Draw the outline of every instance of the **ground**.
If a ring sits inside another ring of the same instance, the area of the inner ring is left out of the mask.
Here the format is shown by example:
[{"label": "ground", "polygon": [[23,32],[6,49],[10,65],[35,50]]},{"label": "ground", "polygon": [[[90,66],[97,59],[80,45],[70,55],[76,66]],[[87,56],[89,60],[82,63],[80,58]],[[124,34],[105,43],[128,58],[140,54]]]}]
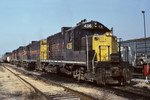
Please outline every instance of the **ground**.
[{"label": "ground", "polygon": [[18,78],[16,77],[1,66],[0,67],[0,100],[37,100],[36,98],[38,97],[33,90],[32,90],[26,85],[25,84],[25,83]]},{"label": "ground", "polygon": [[[33,90],[32,90],[19,79],[17,78],[1,66],[0,67],[0,100],[38,100],[38,99],[40,100]],[[129,97],[124,96],[124,94],[119,95],[115,93],[102,89],[93,88],[91,85],[80,85],[76,83],[70,81],[70,79],[69,78],[67,83],[65,79],[64,77],[57,79],[53,76],[50,73],[49,79],[57,83],[65,86],[69,88],[71,88],[80,92],[82,92],[86,94],[94,97],[101,100],[132,100],[132,98],[127,98]],[[53,94],[58,93],[58,89],[60,92],[60,88],[59,88],[52,86],[47,85],[46,83],[40,82],[37,80],[32,80],[31,78],[24,76],[30,82],[35,84],[32,85],[38,86],[38,89],[44,91],[44,92],[48,92]],[[136,80],[132,80],[134,84],[132,85],[139,87],[145,87],[149,88],[150,86],[150,84],[146,84],[145,82]],[[61,91],[64,91],[62,88]],[[65,81],[63,81],[64,79]]]}]

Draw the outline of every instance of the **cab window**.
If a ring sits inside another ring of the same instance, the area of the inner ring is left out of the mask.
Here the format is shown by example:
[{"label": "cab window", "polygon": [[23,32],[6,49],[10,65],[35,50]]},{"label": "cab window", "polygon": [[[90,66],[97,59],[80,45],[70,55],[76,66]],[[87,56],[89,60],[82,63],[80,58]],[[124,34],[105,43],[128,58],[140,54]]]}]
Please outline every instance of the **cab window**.
[{"label": "cab window", "polygon": [[73,41],[72,40],[72,31],[69,31],[68,34],[69,42]]}]

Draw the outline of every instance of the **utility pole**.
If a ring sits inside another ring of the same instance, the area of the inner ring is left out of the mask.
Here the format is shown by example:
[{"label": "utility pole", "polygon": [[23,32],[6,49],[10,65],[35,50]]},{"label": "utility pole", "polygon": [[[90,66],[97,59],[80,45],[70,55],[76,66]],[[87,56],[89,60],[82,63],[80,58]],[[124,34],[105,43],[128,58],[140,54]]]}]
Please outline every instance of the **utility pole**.
[{"label": "utility pole", "polygon": [[144,33],[145,45],[145,55],[147,55],[146,44],[146,31],[145,18],[145,11],[142,11],[143,15],[144,25]]}]

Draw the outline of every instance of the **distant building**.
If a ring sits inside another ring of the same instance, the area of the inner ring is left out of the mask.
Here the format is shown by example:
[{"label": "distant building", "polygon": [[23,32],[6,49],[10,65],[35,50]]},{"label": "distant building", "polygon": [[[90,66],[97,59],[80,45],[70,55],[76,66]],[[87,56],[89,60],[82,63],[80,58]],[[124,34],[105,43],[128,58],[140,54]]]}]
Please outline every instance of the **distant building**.
[{"label": "distant building", "polygon": [[[129,61],[130,64],[136,68],[143,68],[143,64],[144,62],[142,58],[143,56],[144,58],[146,54],[148,58],[149,56],[150,58],[150,37],[146,38],[146,39],[144,38],[134,39],[123,41],[121,43],[121,56],[123,61]],[[145,45],[146,42],[146,47]]]}]

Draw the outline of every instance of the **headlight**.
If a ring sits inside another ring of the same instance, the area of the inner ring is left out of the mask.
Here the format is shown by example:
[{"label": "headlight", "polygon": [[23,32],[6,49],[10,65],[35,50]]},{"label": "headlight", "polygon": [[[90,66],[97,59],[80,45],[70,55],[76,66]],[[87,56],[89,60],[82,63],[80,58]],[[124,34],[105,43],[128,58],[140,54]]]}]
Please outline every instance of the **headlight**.
[{"label": "headlight", "polygon": [[107,31],[106,36],[109,36],[109,33]]},{"label": "headlight", "polygon": [[114,34],[110,33],[110,37],[111,36]]},{"label": "headlight", "polygon": [[112,36],[113,34],[108,32],[107,31],[106,36]]}]

